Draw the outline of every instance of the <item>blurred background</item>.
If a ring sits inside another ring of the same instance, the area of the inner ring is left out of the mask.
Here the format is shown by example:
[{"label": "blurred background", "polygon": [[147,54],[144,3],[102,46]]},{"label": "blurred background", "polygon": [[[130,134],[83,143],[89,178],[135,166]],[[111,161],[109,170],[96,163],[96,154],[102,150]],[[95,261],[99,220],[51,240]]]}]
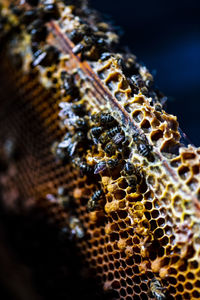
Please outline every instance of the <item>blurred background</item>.
[{"label": "blurred background", "polygon": [[168,100],[167,111],[177,116],[182,129],[193,143],[197,146],[200,146],[200,137],[199,133],[200,127],[200,27],[200,0],[138,0],[140,1],[132,0],[90,0],[91,6],[95,8],[104,14],[106,18],[114,20],[116,26],[120,26],[123,31],[121,39],[124,45],[128,45],[132,52],[137,56],[139,61],[144,63],[154,76],[155,82],[159,89],[169,97]]}]

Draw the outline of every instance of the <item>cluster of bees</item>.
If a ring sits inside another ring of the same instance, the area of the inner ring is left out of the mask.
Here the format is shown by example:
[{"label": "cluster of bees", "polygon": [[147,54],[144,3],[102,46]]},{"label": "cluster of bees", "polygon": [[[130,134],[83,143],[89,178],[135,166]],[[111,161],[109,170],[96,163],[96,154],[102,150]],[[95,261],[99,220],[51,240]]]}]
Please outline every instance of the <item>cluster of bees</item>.
[{"label": "cluster of bees", "polygon": [[[153,105],[157,111],[162,111],[162,107],[166,101],[166,97],[156,89],[153,87],[153,78],[146,68],[138,63],[137,64],[136,57],[126,52],[120,55],[116,55],[112,53],[112,50],[118,42],[118,36],[113,32],[113,28],[105,23],[100,22],[89,24],[88,19],[90,16],[91,12],[85,8],[84,12],[81,16],[81,9],[77,10],[79,25],[67,33],[68,36],[75,45],[72,50],[75,55],[80,54],[81,59],[93,60],[97,61],[99,59],[102,61],[109,59],[111,56],[115,56],[118,60],[118,64],[127,79],[134,95],[140,92],[149,97],[151,97],[151,105]],[[39,65],[47,67],[56,62],[59,58],[60,53],[56,47],[51,45],[45,45],[44,42],[48,34],[46,23],[53,19],[53,20],[60,20],[59,4],[63,2],[65,4],[64,0],[57,1],[53,0],[26,0],[25,2],[31,6],[30,10],[26,10],[21,6],[10,5],[13,14],[18,17],[20,25],[23,25],[17,29],[25,29],[31,38],[31,47],[33,60],[31,64],[33,68]],[[5,20],[2,18],[2,26],[4,26]],[[98,19],[97,14],[95,19]]]},{"label": "cluster of bees", "polygon": [[30,35],[32,56],[32,60],[31,67],[33,68],[39,65],[45,67],[47,67],[54,63],[56,63],[59,57],[59,52],[57,48],[52,45],[45,45],[45,41],[48,34],[48,30],[46,24],[48,22],[52,19],[58,19],[60,16],[58,7],[56,1],[42,0],[44,1],[25,0],[26,3],[32,6],[28,11],[22,6],[17,6],[13,4],[10,5],[10,8],[13,14],[18,18],[19,24],[15,26],[18,31],[24,30]]},{"label": "cluster of bees", "polygon": [[[143,177],[138,167],[132,164],[130,158],[130,137],[126,136],[125,132],[114,117],[110,113],[105,111],[91,114],[87,110],[83,100],[75,98],[71,103],[67,102],[60,102],[59,106],[61,109],[59,115],[65,126],[67,127],[68,131],[57,146],[56,153],[60,155],[60,152],[63,156],[62,159],[66,157],[71,160],[75,167],[78,167],[82,175],[86,175],[90,177],[94,176],[98,176],[103,172],[116,172],[116,170],[124,176],[130,188],[135,192]],[[152,148],[136,131],[132,138],[139,153],[147,158],[151,155]],[[100,188],[94,192],[87,205],[88,211],[93,211],[100,208],[99,202],[104,198],[104,191]],[[92,151],[92,147],[105,153],[105,159],[94,157],[93,163],[89,164],[84,157],[88,150]],[[66,84],[62,86],[68,91],[72,91],[74,87],[74,81],[71,76],[65,72],[65,79],[63,76],[63,72],[61,72],[62,81]],[[96,178],[96,182],[99,182],[98,178]]]}]

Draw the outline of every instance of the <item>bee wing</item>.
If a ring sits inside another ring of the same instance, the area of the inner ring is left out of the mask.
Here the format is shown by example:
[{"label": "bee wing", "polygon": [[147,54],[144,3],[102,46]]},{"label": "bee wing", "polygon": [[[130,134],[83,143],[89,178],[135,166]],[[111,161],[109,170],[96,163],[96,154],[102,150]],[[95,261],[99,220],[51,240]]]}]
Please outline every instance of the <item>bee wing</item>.
[{"label": "bee wing", "polygon": [[70,112],[68,115],[69,118],[68,118],[64,120],[64,124],[67,126],[74,126],[76,122],[79,118],[80,117],[76,116],[73,112]]},{"label": "bee wing", "polygon": [[69,139],[64,140],[58,144],[58,148],[66,148],[70,145],[72,140],[70,139],[72,138],[67,138]]},{"label": "bee wing", "polygon": [[93,143],[96,145],[98,145],[98,139],[93,137],[92,136]]},{"label": "bee wing", "polygon": [[94,174],[97,174],[105,170],[106,168],[106,162],[100,162],[96,164],[94,168]]},{"label": "bee wing", "polygon": [[122,141],[123,141],[124,137],[125,136],[120,133],[117,133],[113,138],[113,142],[117,145]]},{"label": "bee wing", "polygon": [[74,143],[70,143],[68,147],[68,152],[69,156],[73,156],[74,153],[76,149],[76,147],[78,143],[76,142],[72,142]]},{"label": "bee wing", "polygon": [[33,63],[33,67],[35,67],[41,63],[41,62],[45,57],[47,55],[46,52],[42,52],[33,62],[32,65]]},{"label": "bee wing", "polygon": [[46,197],[46,199],[50,202],[54,203],[58,201],[57,200],[55,196],[51,194],[47,194]]},{"label": "bee wing", "polygon": [[62,108],[60,112],[59,111],[59,115],[61,118],[65,118],[67,115],[69,119],[79,118],[77,117],[76,116],[72,110],[71,107],[72,106],[71,103],[63,102],[62,101],[59,105],[60,108]]},{"label": "bee wing", "polygon": [[65,102],[61,102],[57,105],[61,108],[63,108],[67,109],[68,107],[68,109],[73,105],[71,103]]},{"label": "bee wing", "polygon": [[76,236],[79,238],[83,238],[84,237],[84,233],[83,229],[79,226],[76,226],[75,230],[76,232]]}]

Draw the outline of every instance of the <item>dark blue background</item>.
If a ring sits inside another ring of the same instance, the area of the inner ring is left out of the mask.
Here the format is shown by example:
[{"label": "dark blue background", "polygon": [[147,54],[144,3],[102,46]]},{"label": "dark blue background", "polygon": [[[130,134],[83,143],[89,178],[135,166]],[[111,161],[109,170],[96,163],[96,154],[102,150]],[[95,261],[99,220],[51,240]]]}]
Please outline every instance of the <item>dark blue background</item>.
[{"label": "dark blue background", "polygon": [[152,1],[148,0],[100,0],[90,0],[91,6],[97,9],[102,13],[110,15],[117,25],[121,26],[124,32],[122,39],[123,45],[128,45],[132,52],[138,56],[138,60],[144,62],[151,72],[156,73],[154,77],[157,85],[169,98],[167,111],[178,116],[179,123],[182,129],[189,137],[196,146],[200,146],[200,137],[199,133],[200,127],[200,121],[199,117],[200,109],[200,1],[190,0],[156,0]]}]

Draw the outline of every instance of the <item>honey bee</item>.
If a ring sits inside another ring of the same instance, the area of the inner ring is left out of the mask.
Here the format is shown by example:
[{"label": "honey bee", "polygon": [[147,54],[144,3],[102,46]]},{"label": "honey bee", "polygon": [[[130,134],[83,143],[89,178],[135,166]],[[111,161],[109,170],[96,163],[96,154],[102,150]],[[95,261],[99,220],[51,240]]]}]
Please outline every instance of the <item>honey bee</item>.
[{"label": "honey bee", "polygon": [[99,126],[97,127],[93,127],[90,131],[92,136],[96,138],[99,137],[100,133],[101,134],[103,130],[103,128]]},{"label": "honey bee", "polygon": [[81,223],[79,219],[73,216],[71,216],[69,220],[69,226],[71,233],[72,237],[76,237],[76,238],[80,239],[84,237],[84,231]]},{"label": "honey bee", "polygon": [[62,148],[66,149],[67,154],[71,157],[73,156],[76,150],[78,145],[82,142],[84,141],[85,137],[84,133],[81,131],[77,131],[73,136],[69,133],[66,134],[63,140],[58,144],[58,148]]},{"label": "honey bee", "polygon": [[57,195],[58,202],[64,207],[62,208],[68,208],[72,199],[71,198],[68,193],[68,192],[64,187],[60,186],[61,187],[58,187],[57,193],[58,197]]},{"label": "honey bee", "polygon": [[89,200],[87,204],[87,208],[89,212],[93,211],[99,207],[99,203],[98,203],[101,198],[103,194],[103,190],[102,189],[98,189],[100,190],[95,191],[91,198]]},{"label": "honey bee", "polygon": [[[59,115],[63,120],[64,118],[64,124],[68,126],[72,126],[74,129],[86,132],[88,131],[88,122],[86,118],[87,117],[82,117],[82,118],[76,115],[75,112],[80,109],[76,107],[80,104],[78,104],[75,106],[74,104],[66,102],[62,102],[58,105],[62,108],[60,112],[59,111]],[[67,119],[66,117],[67,115]]]},{"label": "honey bee", "polygon": [[89,139],[92,139],[94,143],[94,144],[98,144],[98,139],[103,130],[104,129],[100,126],[96,126],[96,127],[91,128],[88,135]]},{"label": "honey bee", "polygon": [[138,151],[142,156],[147,157],[150,155],[153,148],[151,145],[148,145],[144,143],[139,143],[137,146]]},{"label": "honey bee", "polygon": [[107,155],[111,156],[115,154],[116,148],[115,144],[111,142],[110,142],[105,146],[104,151],[105,151]]},{"label": "honey bee", "polygon": [[152,145],[147,144],[146,141],[141,138],[138,133],[136,133],[133,135],[133,139],[137,146],[137,149],[140,154],[145,157],[149,157],[153,148]]},{"label": "honey bee", "polygon": [[121,132],[121,128],[118,126],[116,126],[107,131],[107,135],[111,138],[115,136],[116,134]]},{"label": "honey bee", "polygon": [[105,52],[101,54],[100,58],[103,62],[104,61],[110,58],[111,56],[111,54],[107,52]]},{"label": "honey bee", "polygon": [[117,122],[116,121],[110,114],[106,113],[101,113],[100,116],[100,124],[103,126],[107,127],[111,125],[113,125]]},{"label": "honey bee", "polygon": [[59,53],[57,49],[53,46],[47,46],[42,50],[40,49],[36,51],[33,55],[33,59],[32,66],[35,67],[39,65],[43,66],[44,67],[50,66],[53,63],[55,63],[58,57]]},{"label": "honey bee", "polygon": [[58,19],[59,17],[59,13],[57,5],[53,2],[55,1],[53,1],[46,0],[42,2],[43,6],[42,7],[42,17],[45,22],[47,22],[51,20],[52,19]]},{"label": "honey bee", "polygon": [[106,127],[115,126],[117,123],[115,119],[108,113],[96,113],[91,116],[92,121],[96,123],[100,123],[101,126]]},{"label": "honey bee", "polygon": [[28,25],[35,20],[37,14],[35,10],[29,10],[25,11],[21,17],[21,19],[20,19],[22,23]]},{"label": "honey bee", "polygon": [[124,135],[121,130],[120,127],[116,126],[108,130],[103,132],[103,126],[96,126],[98,127],[93,127],[90,132],[94,142],[96,145],[99,142],[103,145],[107,144],[104,150],[108,155],[112,155],[114,154],[116,149],[116,145],[119,145],[124,139]]},{"label": "honey bee", "polygon": [[45,40],[47,36],[47,29],[44,23],[41,19],[36,19],[29,25],[27,29],[28,33],[30,33],[31,37],[31,42],[34,43],[38,43]]},{"label": "honey bee", "polygon": [[126,162],[124,166],[124,173],[128,175],[131,175],[136,173],[136,168],[135,167],[132,163],[128,162]]},{"label": "honey bee", "polygon": [[85,52],[91,48],[94,44],[94,38],[90,36],[84,35],[80,43],[77,44],[72,50],[72,52],[75,54],[79,54],[80,52],[82,57],[83,56]]},{"label": "honey bee", "polygon": [[79,43],[75,46],[74,47],[72,50],[73,53],[76,54],[82,53],[85,48],[83,44],[81,43]]},{"label": "honey bee", "polygon": [[80,116],[84,116],[86,112],[86,111],[85,107],[83,103],[76,103],[72,105],[72,109],[76,115]]},{"label": "honey bee", "polygon": [[73,29],[69,34],[69,38],[76,44],[78,43],[83,39],[84,35],[90,34],[91,32],[91,28],[86,24],[82,24],[77,28]]},{"label": "honey bee", "polygon": [[158,300],[165,300],[166,298],[165,293],[164,295],[164,290],[165,290],[162,286],[160,282],[155,278],[153,278],[150,283],[150,289],[153,296]]},{"label": "honey bee", "polygon": [[67,163],[67,159],[68,160],[64,151],[64,149],[60,148],[58,148],[59,142],[54,142],[51,147],[51,153],[55,156],[56,160],[64,162],[63,163],[63,164]]},{"label": "honey bee", "polygon": [[86,133],[88,130],[88,124],[86,119],[84,118],[78,118],[76,119],[72,122],[71,120],[71,125],[74,125],[74,128],[77,130],[81,130],[81,131]]},{"label": "honey bee", "polygon": [[107,133],[108,137],[112,138],[113,142],[117,145],[121,143],[124,139],[124,134],[119,126],[116,126],[107,131]]},{"label": "honey bee", "polygon": [[101,161],[96,164],[94,168],[94,174],[97,174],[106,170],[106,169],[111,170],[115,169],[118,165],[119,164],[119,160],[117,158],[115,159],[110,159],[107,161]]},{"label": "honey bee", "polygon": [[62,71],[60,75],[60,77],[63,83],[63,87],[65,91],[69,94],[72,94],[74,89],[74,79],[72,75],[67,73],[66,71]]},{"label": "honey bee", "polygon": [[88,165],[85,161],[81,160],[78,156],[77,158],[73,159],[73,164],[74,162],[75,166],[79,167],[80,170],[82,174],[90,175],[93,174],[94,171],[92,166]]},{"label": "honey bee", "polygon": [[103,132],[100,136],[98,140],[98,142],[99,142],[103,145],[107,144],[110,140],[110,139],[107,134],[106,132]]},{"label": "honey bee", "polygon": [[122,174],[124,174],[126,177],[127,183],[128,183],[130,187],[134,189],[134,193],[136,191],[137,183],[138,185],[140,178],[141,180],[141,177],[138,170],[136,168],[132,163],[128,162],[126,162],[123,169]]}]

